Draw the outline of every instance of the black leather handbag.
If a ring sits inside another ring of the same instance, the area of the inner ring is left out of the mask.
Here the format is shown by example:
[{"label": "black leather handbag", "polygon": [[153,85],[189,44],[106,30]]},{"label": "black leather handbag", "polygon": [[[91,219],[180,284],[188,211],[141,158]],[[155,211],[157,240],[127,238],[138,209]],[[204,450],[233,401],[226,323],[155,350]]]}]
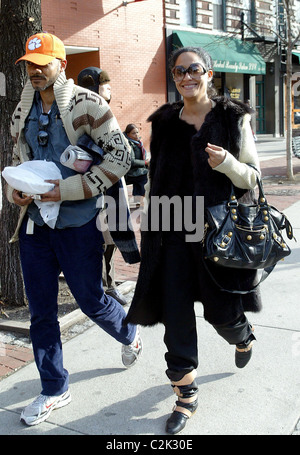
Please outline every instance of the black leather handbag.
[{"label": "black leather handbag", "polygon": [[285,215],[272,206],[268,204],[264,193],[261,179],[257,177],[259,196],[257,204],[249,204],[239,203],[235,196],[233,184],[229,201],[225,201],[221,203],[207,208],[205,213],[206,217],[205,232],[203,241],[204,251],[204,259],[212,261],[219,266],[242,269],[264,269],[264,273],[260,282],[266,278],[280,260],[292,253],[283,236],[284,229],[289,239],[293,239],[293,229]]}]

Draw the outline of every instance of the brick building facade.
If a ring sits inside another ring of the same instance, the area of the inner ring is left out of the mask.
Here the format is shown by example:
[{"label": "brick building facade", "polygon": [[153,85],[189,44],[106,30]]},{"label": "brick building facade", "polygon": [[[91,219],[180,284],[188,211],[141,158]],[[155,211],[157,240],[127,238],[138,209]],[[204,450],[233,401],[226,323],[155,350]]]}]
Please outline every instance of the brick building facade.
[{"label": "brick building facade", "polygon": [[[150,126],[145,120],[155,109],[167,101],[174,101],[178,96],[166,68],[169,54],[174,46],[191,44],[206,47],[214,59],[215,84],[220,94],[226,94],[242,101],[249,99],[252,106],[256,107],[256,119],[254,126],[258,133],[268,133],[277,136],[284,134],[285,97],[284,90],[284,70],[276,36],[281,26],[279,13],[282,0],[144,0],[136,1],[106,0],[72,1],[54,0],[50,2],[42,0],[42,17],[43,29],[60,37],[67,47],[68,60],[67,75],[77,81],[77,75],[85,66],[99,66],[108,71],[111,78],[112,94],[111,107],[123,130],[128,123],[137,123],[147,149],[149,144]],[[300,52],[293,56],[294,72],[300,71]],[[295,99],[296,119],[300,120],[300,105]],[[300,5],[300,0],[293,0],[296,10]]]},{"label": "brick building facade", "polygon": [[142,139],[147,147],[149,141],[150,127],[146,120],[151,113],[159,106],[166,102],[165,61],[164,23],[163,0],[148,0],[129,3],[118,0],[82,0],[72,1],[54,0],[50,1],[42,0],[42,18],[43,30],[53,33],[62,39],[67,49],[68,66],[66,72],[68,77],[72,77],[77,84],[77,75],[84,68],[88,66],[98,66],[107,71],[111,79],[112,95],[111,107],[123,131],[128,123],[135,123],[140,129]]},{"label": "brick building facade", "polygon": [[[220,94],[228,94],[232,97],[242,101],[249,99],[252,106],[256,107],[256,119],[254,126],[258,133],[268,133],[277,136],[284,134],[285,108],[285,68],[282,64],[281,47],[276,35],[282,34],[285,23],[285,16],[283,12],[282,0],[181,0],[165,0],[166,30],[166,36],[167,54],[171,51],[174,46],[183,45],[197,45],[205,48],[212,55],[214,62],[215,84]],[[300,104],[294,99],[294,112],[298,109],[299,113],[293,114],[294,128],[300,127]],[[300,0],[292,0],[297,24],[300,18]],[[168,80],[168,95],[171,100],[177,97],[172,81]],[[299,72],[300,51],[298,56],[293,54],[293,72]],[[294,123],[299,121],[299,127]],[[254,53],[258,57],[253,59]]]}]

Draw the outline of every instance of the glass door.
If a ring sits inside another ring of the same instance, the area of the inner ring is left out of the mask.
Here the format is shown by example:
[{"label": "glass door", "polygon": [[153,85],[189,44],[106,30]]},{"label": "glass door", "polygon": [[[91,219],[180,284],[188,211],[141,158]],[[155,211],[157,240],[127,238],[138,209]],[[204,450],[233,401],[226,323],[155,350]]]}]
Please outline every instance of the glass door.
[{"label": "glass door", "polygon": [[262,76],[257,76],[256,85],[256,134],[263,134],[266,132],[265,127],[265,99],[264,80],[264,76],[260,75]]}]

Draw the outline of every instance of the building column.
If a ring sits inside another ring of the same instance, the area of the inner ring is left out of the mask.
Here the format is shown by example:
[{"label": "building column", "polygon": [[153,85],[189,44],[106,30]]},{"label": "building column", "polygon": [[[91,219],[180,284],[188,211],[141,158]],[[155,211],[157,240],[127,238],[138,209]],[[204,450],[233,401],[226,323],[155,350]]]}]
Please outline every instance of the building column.
[{"label": "building column", "polygon": [[254,111],[255,111],[253,115],[252,113],[252,128],[255,135],[256,133],[256,79],[255,75],[250,75],[249,80],[249,94],[250,104]]}]

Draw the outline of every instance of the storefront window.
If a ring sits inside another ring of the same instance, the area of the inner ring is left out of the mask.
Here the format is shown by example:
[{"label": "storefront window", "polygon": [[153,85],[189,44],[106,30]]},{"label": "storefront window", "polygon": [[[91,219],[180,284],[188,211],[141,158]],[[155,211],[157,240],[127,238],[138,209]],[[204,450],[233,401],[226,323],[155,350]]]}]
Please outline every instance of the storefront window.
[{"label": "storefront window", "polygon": [[294,97],[294,109],[300,109],[300,96],[296,96],[298,97]]},{"label": "storefront window", "polygon": [[[299,91],[300,83],[299,85],[300,80],[300,76],[297,81],[294,81],[294,84],[298,84],[294,86],[295,90],[292,91],[293,95],[293,117],[292,115],[293,121],[293,127],[296,128],[300,128],[300,96]],[[297,90],[296,88],[297,86]]]},{"label": "storefront window", "polygon": [[223,91],[222,74],[219,72],[214,72],[213,83],[214,86],[217,92],[218,96],[223,95]]},{"label": "storefront window", "polygon": [[242,74],[230,73],[226,73],[225,91],[225,95],[235,100],[242,101],[244,100],[243,79],[243,75]]},{"label": "storefront window", "polygon": [[300,110],[299,112],[295,112],[294,110],[294,124],[296,125],[300,125]]}]

